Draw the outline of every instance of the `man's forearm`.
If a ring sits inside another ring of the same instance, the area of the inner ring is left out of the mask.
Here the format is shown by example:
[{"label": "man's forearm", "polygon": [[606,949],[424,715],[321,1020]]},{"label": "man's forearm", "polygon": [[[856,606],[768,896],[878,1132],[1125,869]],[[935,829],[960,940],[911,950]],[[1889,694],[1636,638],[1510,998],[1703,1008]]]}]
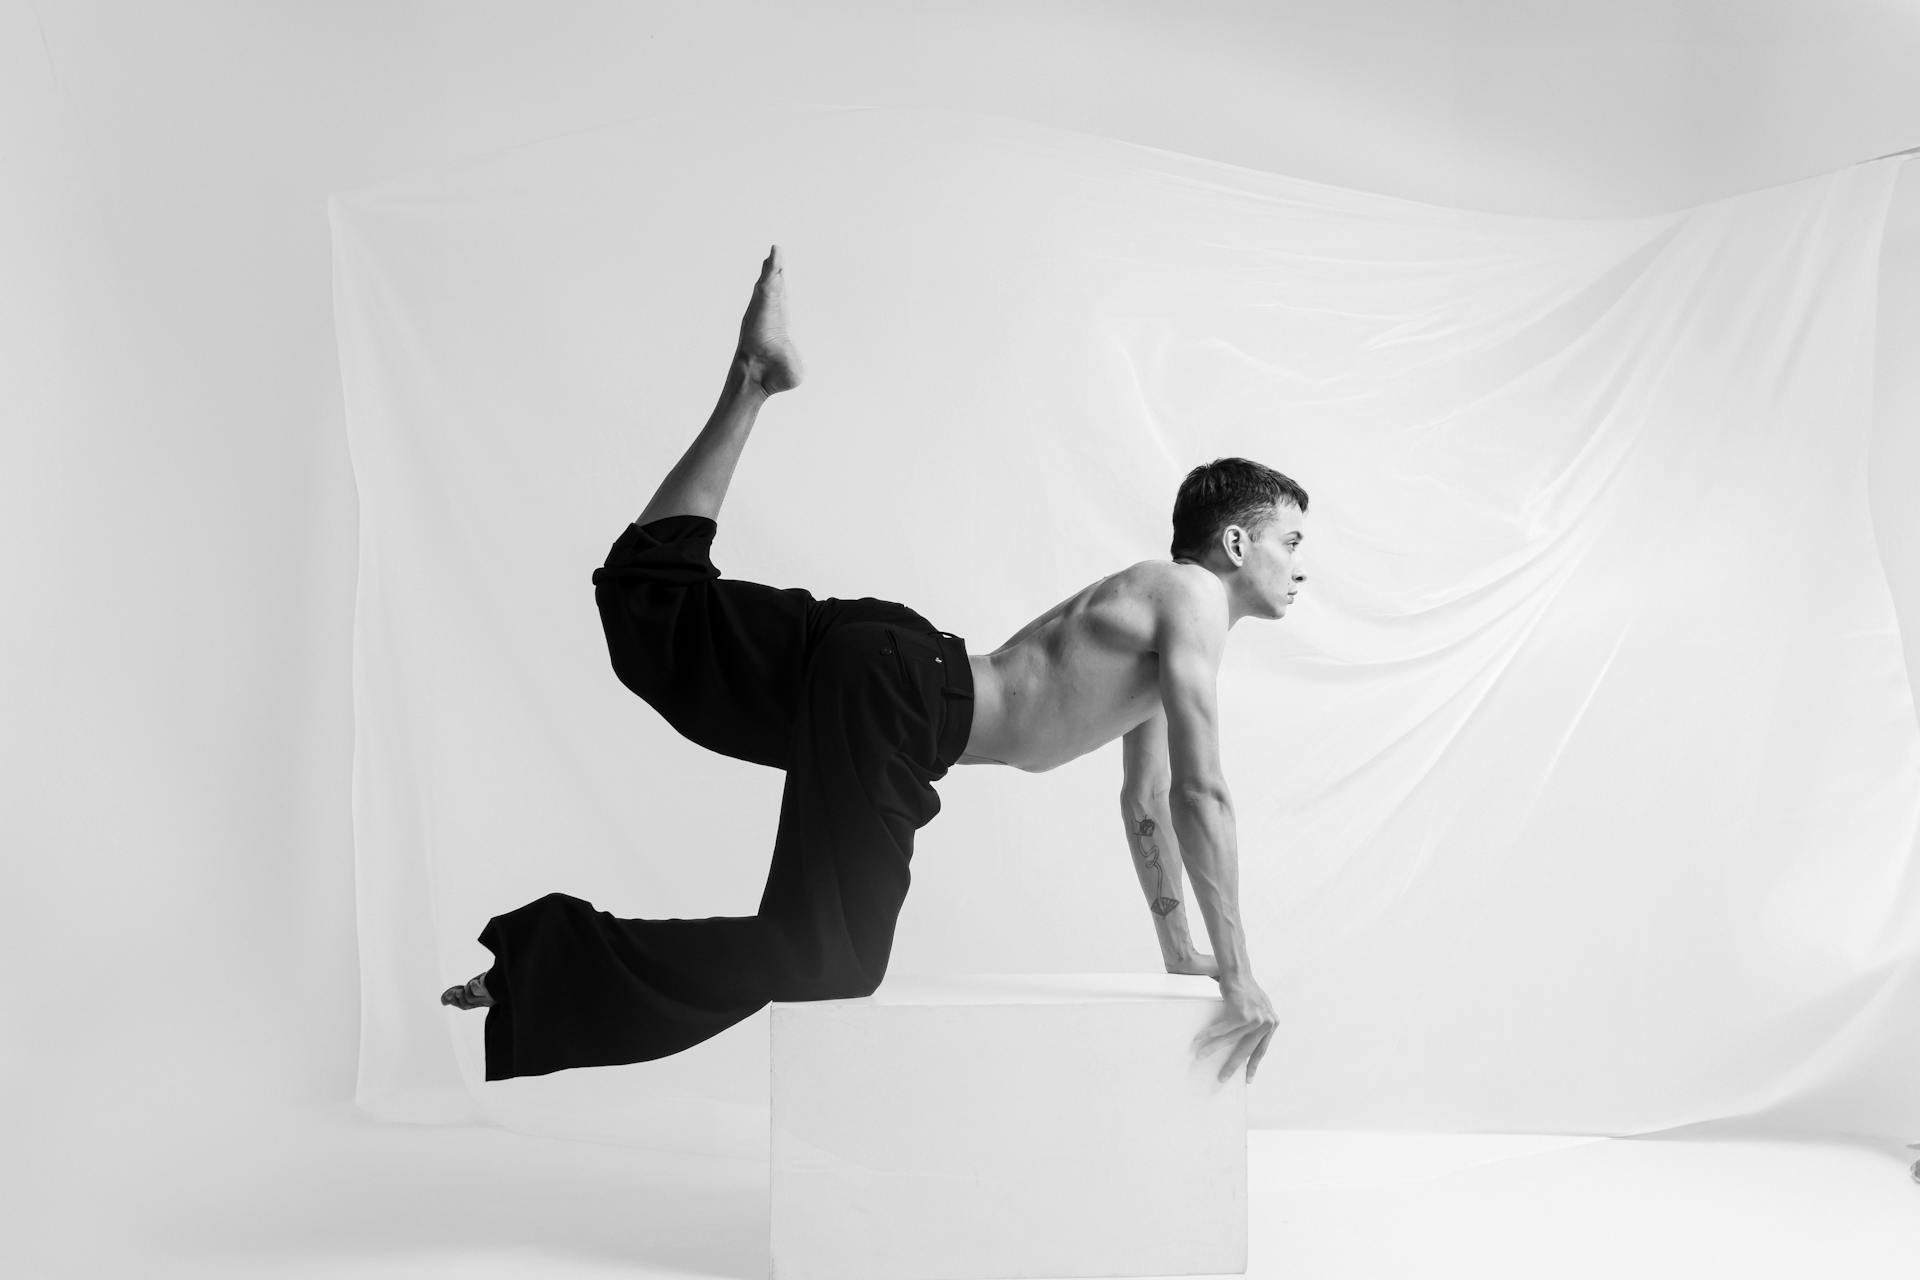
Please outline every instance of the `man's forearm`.
[{"label": "man's forearm", "polygon": [[1166,797],[1146,796],[1122,799],[1122,809],[1132,861],[1153,920],[1163,958],[1168,964],[1192,958],[1194,950],[1185,910],[1180,857]]},{"label": "man's forearm", "polygon": [[1169,810],[1180,844],[1187,875],[1210,937],[1221,981],[1251,976],[1238,902],[1237,836],[1233,810],[1227,797],[1184,796],[1177,794],[1170,798]]}]

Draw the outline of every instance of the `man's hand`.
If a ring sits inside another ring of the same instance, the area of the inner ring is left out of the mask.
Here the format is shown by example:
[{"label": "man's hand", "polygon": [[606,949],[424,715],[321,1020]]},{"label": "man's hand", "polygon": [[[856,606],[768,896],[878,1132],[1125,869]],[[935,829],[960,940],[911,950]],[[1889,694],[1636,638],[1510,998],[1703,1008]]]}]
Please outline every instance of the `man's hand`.
[{"label": "man's hand", "polygon": [[1192,1043],[1197,1055],[1202,1058],[1222,1043],[1232,1046],[1218,1077],[1224,1084],[1244,1061],[1247,1067],[1247,1081],[1251,1081],[1277,1026],[1277,1018],[1266,995],[1251,978],[1222,979],[1223,1012],[1220,1018],[1203,1030]]},{"label": "man's hand", "polygon": [[1219,973],[1217,962],[1213,956],[1189,950],[1182,954],[1168,954],[1163,957],[1166,971],[1171,974],[1206,976],[1218,979]]}]

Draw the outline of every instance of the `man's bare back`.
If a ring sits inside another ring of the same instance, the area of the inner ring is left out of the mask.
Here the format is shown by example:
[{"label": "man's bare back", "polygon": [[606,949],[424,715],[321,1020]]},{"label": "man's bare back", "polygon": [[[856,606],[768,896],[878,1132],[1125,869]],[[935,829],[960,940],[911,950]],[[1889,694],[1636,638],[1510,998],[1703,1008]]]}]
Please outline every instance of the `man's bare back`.
[{"label": "man's bare back", "polygon": [[[1303,512],[1279,508],[1273,523],[1235,543],[1233,586],[1206,565],[1187,559],[1143,561],[1093,582],[1024,626],[991,654],[969,656],[976,689],[973,727],[961,764],[1001,763],[1030,772],[1046,772],[1130,733],[1129,782],[1164,791],[1176,771],[1167,744],[1167,693],[1162,663],[1169,621],[1182,614],[1190,624],[1179,632],[1188,649],[1205,649],[1215,670],[1226,631],[1243,616],[1283,618],[1297,590]],[[1197,716],[1212,721],[1212,688],[1198,693]],[[1205,773],[1205,762],[1189,757],[1185,762]],[[1154,777],[1131,777],[1144,764]]]},{"label": "man's bare back", "polygon": [[992,654],[969,655],[975,686],[973,729],[960,764],[1003,764],[1029,772],[1045,772],[1095,750],[1162,713],[1158,656],[1154,649],[1157,625],[1155,600],[1165,598],[1172,575],[1210,575],[1200,566],[1152,560],[1138,563],[1093,582],[1025,625]]}]

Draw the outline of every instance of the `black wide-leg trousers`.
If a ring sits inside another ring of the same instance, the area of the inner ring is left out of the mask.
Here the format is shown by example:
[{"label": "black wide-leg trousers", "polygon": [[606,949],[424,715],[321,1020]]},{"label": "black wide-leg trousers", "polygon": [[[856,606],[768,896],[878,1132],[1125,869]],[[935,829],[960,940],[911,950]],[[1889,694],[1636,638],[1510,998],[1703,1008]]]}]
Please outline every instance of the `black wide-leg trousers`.
[{"label": "black wide-leg trousers", "polygon": [[[717,523],[706,516],[675,515],[625,529],[592,579],[615,674],[685,737],[717,753],[786,770],[786,780],[768,879],[755,916],[626,920],[566,894],[554,893],[491,920],[478,938],[496,957],[484,980],[495,1002],[485,1017],[487,1080],[657,1059],[701,1043],[774,1001],[802,1001],[870,995],[885,975],[896,921],[908,889],[914,833],[941,809],[934,786],[963,752],[971,729],[973,688],[964,641],[898,603],[868,598],[844,601],[722,577],[710,559]],[[713,803],[696,797],[661,796],[660,804]]]}]

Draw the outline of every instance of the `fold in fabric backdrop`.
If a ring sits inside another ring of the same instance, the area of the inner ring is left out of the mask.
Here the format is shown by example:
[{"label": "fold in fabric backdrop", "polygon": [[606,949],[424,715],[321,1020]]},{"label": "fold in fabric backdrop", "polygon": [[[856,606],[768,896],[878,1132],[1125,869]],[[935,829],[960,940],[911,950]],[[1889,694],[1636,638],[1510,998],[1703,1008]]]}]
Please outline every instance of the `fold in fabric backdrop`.
[{"label": "fold in fabric backdrop", "polygon": [[[1223,752],[1238,819],[1241,894],[1254,970],[1282,1017],[1250,1102],[1256,1125],[1631,1134],[1725,1117],[1858,1132],[1920,1133],[1909,1055],[1915,1045],[1920,743],[1865,488],[1879,239],[1898,159],[1655,218],[1580,223],[1431,208],[1012,121],[931,111],[826,110],[685,115],[561,138],[335,198],[336,307],[362,530],[355,639],[357,864],[364,1012],[359,1101],[378,1115],[701,1145],[749,1144],[766,1117],[766,1013],[674,1060],[483,1085],[479,1018],[439,1008],[438,990],[487,967],[477,936],[489,917],[556,890],[625,917],[747,914],[758,899],[778,811],[780,774],[699,751],[624,690],[609,670],[588,576],[711,411],[760,259],[780,242],[807,383],[767,404],[720,515],[714,561],[728,577],[906,602],[983,654],[1089,579],[1167,552],[1172,495],[1189,467],[1231,453],[1279,467],[1309,491],[1307,589],[1285,622],[1236,625],[1221,678]],[[1118,744],[1045,775],[959,766],[939,785],[946,809],[920,836],[891,972],[1158,970],[1158,953],[1122,838]]]}]

